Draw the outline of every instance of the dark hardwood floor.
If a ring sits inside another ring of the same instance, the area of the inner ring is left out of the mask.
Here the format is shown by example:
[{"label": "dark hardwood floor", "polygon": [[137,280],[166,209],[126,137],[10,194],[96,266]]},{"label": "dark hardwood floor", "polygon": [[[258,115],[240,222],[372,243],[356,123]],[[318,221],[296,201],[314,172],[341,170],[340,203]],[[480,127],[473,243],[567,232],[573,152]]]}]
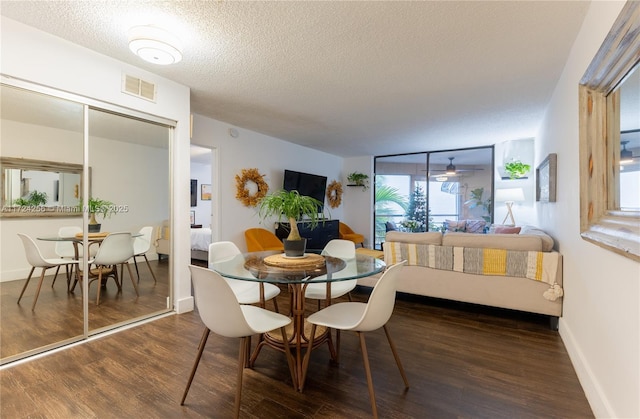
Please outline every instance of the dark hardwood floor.
[{"label": "dark hardwood floor", "polygon": [[[382,330],[367,333],[367,341],[380,418],[586,418],[594,417],[558,333],[549,329],[546,317],[403,295],[399,295],[389,326],[412,387],[406,391]],[[197,312],[165,317],[30,361],[7,366],[0,371],[0,417],[10,418],[232,418],[235,386],[238,340],[211,335],[185,405],[179,405],[203,328]],[[241,408],[241,418],[366,418],[371,416],[366,380],[357,338],[354,333],[342,332],[340,366],[331,365],[326,345],[313,352],[304,393],[294,391],[283,354],[267,348],[262,351],[254,369],[245,369]],[[288,308],[288,295],[284,290],[278,301],[282,312]],[[359,288],[353,294],[355,300],[366,301],[368,292]]]},{"label": "dark hardwood floor", "polygon": [[[48,269],[34,310],[31,309],[40,275],[40,268],[37,268],[26,289],[20,304],[16,303],[26,279],[0,283],[0,358],[7,358],[31,349],[39,348],[83,334],[83,311],[81,286],[77,285],[73,293],[68,293],[64,268],[60,272],[52,288],[55,269]],[[144,260],[138,259],[138,267],[140,278],[138,282],[134,264],[130,263],[133,275],[139,289],[139,296],[137,296],[125,267],[122,290],[120,293],[113,279],[109,278],[101,291],[101,300],[99,305],[95,304],[97,289],[97,280],[89,286],[89,330],[96,330],[167,309],[167,297],[169,293],[168,261],[149,261],[157,279],[155,283]]]}]

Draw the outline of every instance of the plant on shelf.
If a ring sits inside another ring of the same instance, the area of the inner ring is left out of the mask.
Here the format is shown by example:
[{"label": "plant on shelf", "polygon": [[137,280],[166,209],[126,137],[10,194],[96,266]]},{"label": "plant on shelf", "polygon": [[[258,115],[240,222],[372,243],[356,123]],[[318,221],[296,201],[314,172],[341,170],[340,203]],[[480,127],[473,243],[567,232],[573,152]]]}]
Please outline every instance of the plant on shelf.
[{"label": "plant on shelf", "polygon": [[288,237],[284,241],[286,256],[303,256],[306,248],[306,240],[300,236],[297,221],[302,221],[307,224],[311,230],[317,227],[324,215],[322,209],[323,203],[312,197],[300,195],[296,190],[289,191],[283,190],[264,196],[258,204],[258,213],[260,218],[264,219],[273,217],[277,217],[279,222],[283,221],[283,218],[289,222],[290,229]]},{"label": "plant on shelf", "polygon": [[348,182],[352,182],[351,183],[350,185],[363,187],[363,191],[364,190],[368,189],[368,185],[367,182],[369,177],[366,174],[358,172],[351,172],[347,177]]},{"label": "plant on shelf", "polygon": [[46,192],[41,192],[34,190],[25,198],[19,198],[14,201],[14,204],[18,206],[44,206],[47,202],[48,198]]},{"label": "plant on shelf", "polygon": [[104,219],[109,217],[116,212],[114,203],[110,201],[104,200],[98,198],[90,197],[88,203],[88,211],[90,215],[89,226],[89,232],[99,232],[101,228],[101,224],[97,222],[96,218],[96,214],[100,214]]},{"label": "plant on shelf", "polygon": [[527,174],[530,170],[531,166],[522,162],[519,160],[514,160],[505,164],[505,170],[509,175],[511,179],[516,179],[521,178]]}]

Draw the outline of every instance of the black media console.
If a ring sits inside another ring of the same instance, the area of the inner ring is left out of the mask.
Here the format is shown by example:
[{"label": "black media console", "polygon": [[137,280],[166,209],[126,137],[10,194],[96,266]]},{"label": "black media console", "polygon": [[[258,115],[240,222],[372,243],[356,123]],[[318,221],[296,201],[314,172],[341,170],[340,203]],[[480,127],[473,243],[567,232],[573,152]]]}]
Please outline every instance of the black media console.
[{"label": "black media console", "polygon": [[[330,240],[337,239],[339,238],[339,220],[327,220],[323,221],[320,221],[317,227],[312,230],[309,229],[309,224],[302,222],[298,222],[298,228],[301,236],[307,239],[306,249],[311,250],[322,250]],[[289,223],[277,223],[275,234],[281,240],[287,238],[289,231]]]}]

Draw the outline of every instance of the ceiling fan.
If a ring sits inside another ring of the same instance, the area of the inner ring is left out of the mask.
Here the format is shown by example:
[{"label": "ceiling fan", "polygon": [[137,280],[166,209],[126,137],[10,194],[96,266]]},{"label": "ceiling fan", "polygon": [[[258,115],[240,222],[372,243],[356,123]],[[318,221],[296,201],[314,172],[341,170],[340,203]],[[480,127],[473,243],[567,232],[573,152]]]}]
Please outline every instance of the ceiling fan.
[{"label": "ceiling fan", "polygon": [[434,174],[429,174],[432,176],[443,176],[439,173],[444,173],[444,175],[449,176],[454,176],[462,172],[470,172],[484,170],[483,168],[465,169],[457,169],[453,163],[454,157],[448,157],[449,163],[444,170],[442,169],[438,169],[430,170],[430,172],[434,172]]},{"label": "ceiling fan", "polygon": [[630,142],[628,141],[621,141],[622,149],[620,153],[620,164],[622,165],[629,164],[633,163],[635,159],[639,159],[640,157],[640,156],[633,156],[633,154],[631,150],[627,150],[626,145]]}]

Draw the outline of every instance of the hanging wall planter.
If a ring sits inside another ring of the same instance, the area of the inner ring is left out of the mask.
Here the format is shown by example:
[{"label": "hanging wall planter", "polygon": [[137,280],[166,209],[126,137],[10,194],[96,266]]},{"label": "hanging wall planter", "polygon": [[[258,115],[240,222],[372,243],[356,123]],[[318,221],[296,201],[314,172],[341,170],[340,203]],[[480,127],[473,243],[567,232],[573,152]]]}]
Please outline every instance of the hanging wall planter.
[{"label": "hanging wall planter", "polygon": [[351,182],[346,186],[357,186],[362,187],[364,191],[368,189],[368,175],[358,172],[351,172],[347,177],[348,182]]}]

